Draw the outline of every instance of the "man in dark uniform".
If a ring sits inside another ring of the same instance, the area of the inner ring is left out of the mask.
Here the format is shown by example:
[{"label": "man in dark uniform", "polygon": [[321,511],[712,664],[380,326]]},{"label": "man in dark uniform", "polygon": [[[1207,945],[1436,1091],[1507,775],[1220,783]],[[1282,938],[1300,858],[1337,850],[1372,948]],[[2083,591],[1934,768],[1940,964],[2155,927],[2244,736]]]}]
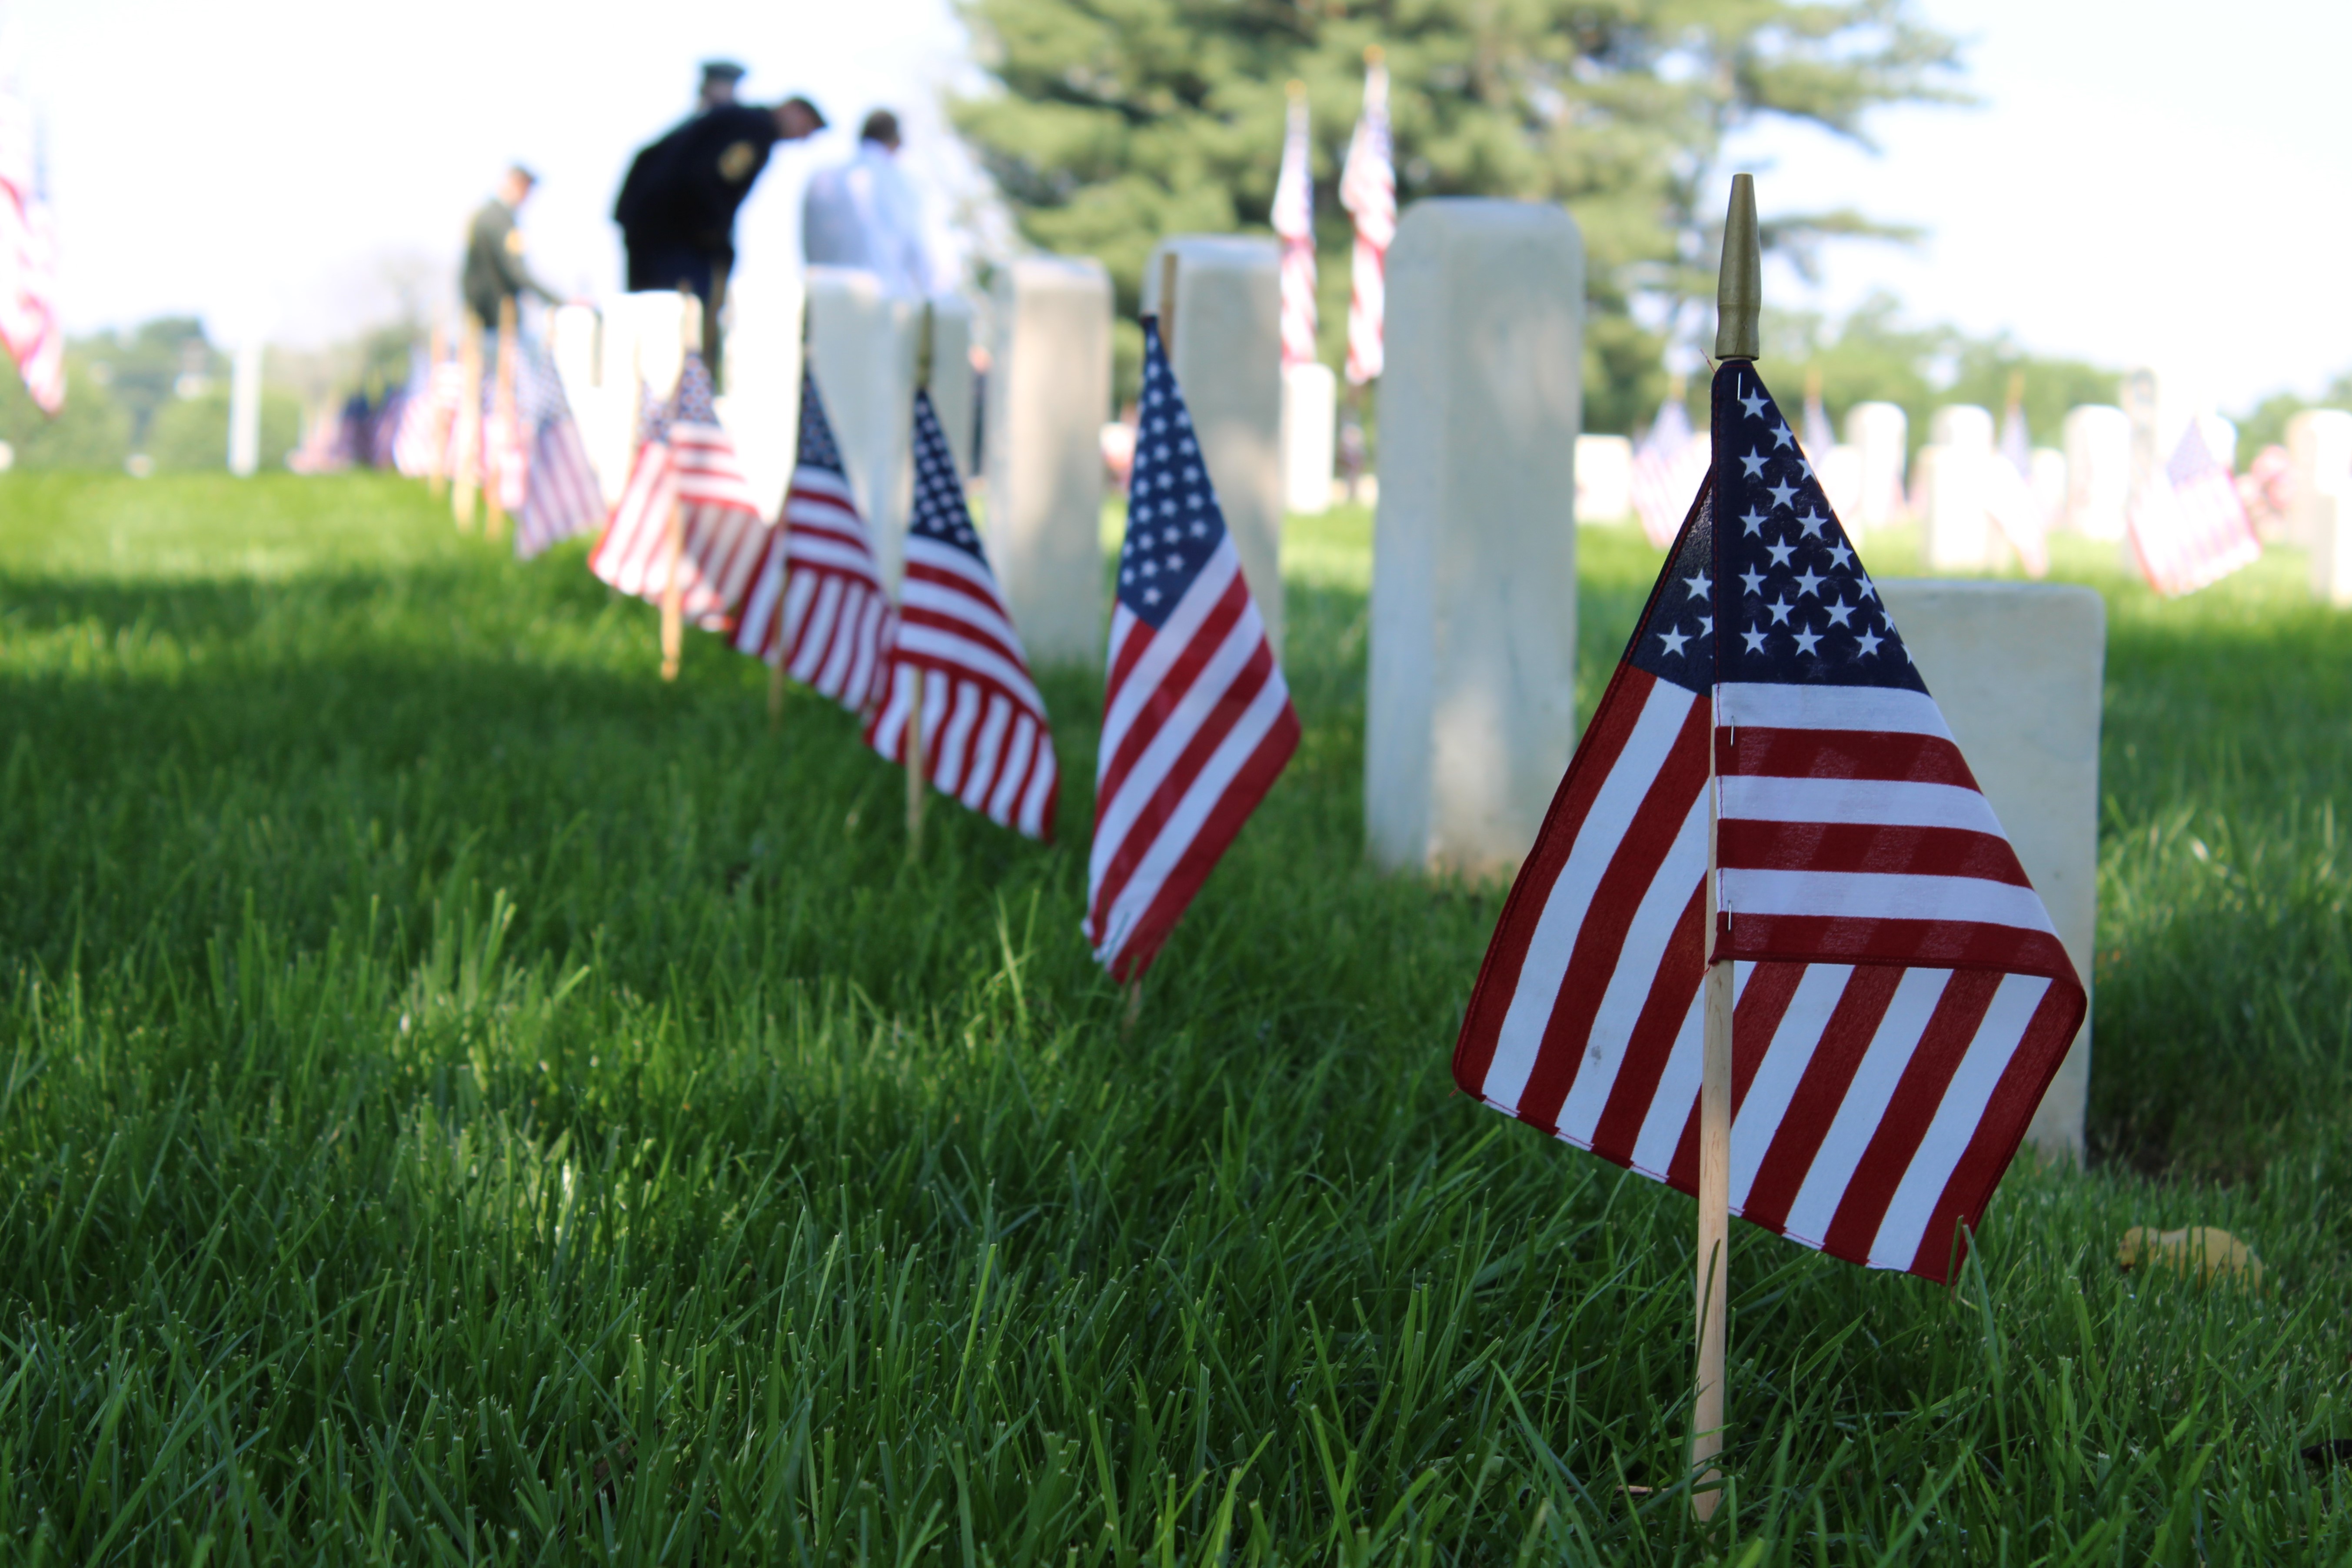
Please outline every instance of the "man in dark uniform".
[{"label": "man in dark uniform", "polygon": [[718,373],[719,313],[733,259],[734,216],[779,141],[798,141],[824,128],[824,119],[806,99],[796,97],[771,108],[726,102],[708,106],[635,154],[613,209],[625,247],[627,287],[633,291],[688,288],[702,300],[705,357]]},{"label": "man in dark uniform", "polygon": [[501,180],[498,194],[477,212],[471,222],[460,288],[468,310],[488,328],[496,331],[501,302],[530,291],[550,304],[558,303],[558,296],[537,279],[526,262],[523,237],[517,225],[517,213],[537,183],[531,172],[518,164],[509,168]]}]

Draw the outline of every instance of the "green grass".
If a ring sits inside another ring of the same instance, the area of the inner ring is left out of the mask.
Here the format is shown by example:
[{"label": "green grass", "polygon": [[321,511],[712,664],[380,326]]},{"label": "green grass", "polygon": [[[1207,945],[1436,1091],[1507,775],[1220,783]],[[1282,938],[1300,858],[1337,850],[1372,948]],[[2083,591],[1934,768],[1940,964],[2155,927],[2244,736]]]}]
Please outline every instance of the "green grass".
[{"label": "green grass", "polygon": [[[1288,668],[1307,728],[1299,756],[1168,948],[1133,1036],[1078,936],[1098,675],[1047,678],[1066,774],[1063,843],[1040,849],[948,807],[934,810],[921,864],[905,865],[899,775],[858,748],[846,716],[802,698],[767,731],[761,670],[698,637],[676,688],[656,679],[652,612],[608,599],[571,549],[524,568],[449,526],[413,487],[380,479],[124,480],[9,476],[0,496],[0,1556],[18,1562],[1343,1563],[2340,1562],[2352,1553],[2352,1470],[2307,1466],[2304,1446],[2352,1434],[2352,976],[2336,811],[2352,774],[2352,623],[2310,606],[2284,558],[2184,604],[2156,605],[2089,547],[2061,557],[2111,604],[2092,1170],[2011,1173],[1959,1289],[1857,1270],[1749,1230],[1734,1238],[1732,1508],[1704,1537],[1678,1493],[1688,1371],[1690,1205],[1454,1096],[1446,1054],[1500,891],[1373,876],[1360,855],[1367,519],[1348,512],[1293,528]],[[2274,1287],[2255,1296],[2116,1270],[2119,1232],[2132,1223],[2226,1225],[2261,1250]],[[1588,712],[1655,568],[1636,535],[1594,529],[1582,541],[1580,694]]]}]

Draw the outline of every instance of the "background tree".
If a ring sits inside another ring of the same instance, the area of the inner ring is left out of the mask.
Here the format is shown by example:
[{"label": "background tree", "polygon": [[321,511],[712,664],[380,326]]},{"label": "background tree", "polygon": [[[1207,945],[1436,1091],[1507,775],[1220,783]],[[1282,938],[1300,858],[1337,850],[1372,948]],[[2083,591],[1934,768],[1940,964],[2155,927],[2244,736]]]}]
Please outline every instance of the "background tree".
[{"label": "background tree", "polygon": [[[1391,70],[1400,202],[1454,194],[1563,202],[1580,223],[1588,252],[1587,426],[1624,430],[1654,411],[1664,385],[1663,346],[1710,310],[1726,139],[1763,119],[1798,120],[1865,145],[1869,111],[1894,103],[1955,100],[1956,44],[1920,22],[1908,0],[966,0],[963,12],[997,90],[954,101],[952,115],[1000,185],[1025,237],[1046,249],[1100,257],[1115,279],[1123,317],[1131,315],[1150,247],[1169,233],[1265,228],[1277,170],[1288,79],[1305,80],[1314,118],[1323,349],[1335,361],[1344,338],[1348,216],[1337,203],[1336,175],[1360,104],[1363,47],[1381,44]],[[1830,236],[1899,233],[1845,211],[1780,217],[1765,232],[1766,246],[1804,268]],[[1122,385],[1131,381],[1135,329],[1122,325]]]}]

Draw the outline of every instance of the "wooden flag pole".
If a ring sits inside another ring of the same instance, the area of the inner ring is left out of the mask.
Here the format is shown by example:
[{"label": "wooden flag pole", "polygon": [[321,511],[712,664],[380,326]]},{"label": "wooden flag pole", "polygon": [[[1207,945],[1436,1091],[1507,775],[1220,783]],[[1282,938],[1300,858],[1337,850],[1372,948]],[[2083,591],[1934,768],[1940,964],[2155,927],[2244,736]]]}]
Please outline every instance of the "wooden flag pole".
[{"label": "wooden flag pole", "polygon": [[482,373],[481,352],[482,322],[468,310],[462,319],[459,352],[461,387],[452,437],[457,447],[451,492],[453,519],[459,531],[472,530],[480,477],[482,426]]},{"label": "wooden flag pole", "polygon": [[[432,425],[428,445],[427,481],[429,496],[436,500],[442,500],[447,489],[449,451],[452,433],[436,419]],[[436,313],[429,336],[428,355],[428,376],[425,385],[425,395],[429,402],[436,395],[435,389],[447,348],[446,325]]]},{"label": "wooden flag pole", "polygon": [[498,360],[491,421],[485,436],[485,528],[488,538],[503,538],[507,516],[502,497],[506,480],[504,443],[513,439],[513,424],[517,417],[516,395],[516,361],[518,335],[515,299],[510,295],[500,300],[497,333]]},{"label": "wooden flag pole", "polygon": [[[1713,959],[1706,968],[1698,1154],[1697,1232],[1695,1270],[1696,1360],[1692,1434],[1693,1512],[1703,1522],[1712,1519],[1719,1507],[1725,1478],[1717,1464],[1725,1438],[1727,1321],[1728,1209],[1735,994],[1733,964],[1727,959]],[[1718,284],[1717,361],[1755,361],[1760,349],[1760,251],[1751,175],[1734,175]],[[1722,723],[1718,684],[1710,687],[1716,710],[1710,734],[1707,792],[1709,809],[1708,861],[1705,882],[1705,941],[1711,956],[1718,942],[1720,879],[1716,829],[1719,800],[1717,740]]]},{"label": "wooden flag pole", "polygon": [[1178,258],[1172,247],[1162,255],[1157,319],[1159,332],[1164,353],[1168,357],[1171,373],[1173,368],[1173,339],[1172,327],[1176,300]]},{"label": "wooden flag pole", "polygon": [[[673,500],[666,527],[664,586],[661,605],[661,679],[674,682],[678,675],[682,653],[682,610],[683,583],[680,568],[683,555],[684,531],[682,500],[677,496],[675,471],[673,467]],[[699,346],[698,302],[684,285],[680,285],[682,351],[690,351]]]},{"label": "wooden flag pole", "polygon": [[[908,778],[908,856],[910,865],[919,857],[927,792],[923,727],[927,706],[928,674],[919,666],[913,667],[913,704],[907,730],[906,753]],[[926,300],[919,323],[915,371],[916,392],[927,392],[932,373],[935,339],[935,313],[932,304]],[[900,595],[902,610],[905,597],[905,574],[902,562]]]},{"label": "wooden flag pole", "polygon": [[[771,667],[768,694],[768,719],[771,732],[780,731],[786,691],[785,661],[791,650],[784,641],[783,611],[783,589],[788,585],[792,567],[788,549],[783,561],[775,615],[776,656]],[[811,336],[811,302],[804,285],[800,339],[801,363],[803,390],[810,383],[808,368]],[[788,541],[791,482],[788,475],[786,493],[775,526],[780,537]],[[796,468],[799,461],[796,435],[793,464]]]}]

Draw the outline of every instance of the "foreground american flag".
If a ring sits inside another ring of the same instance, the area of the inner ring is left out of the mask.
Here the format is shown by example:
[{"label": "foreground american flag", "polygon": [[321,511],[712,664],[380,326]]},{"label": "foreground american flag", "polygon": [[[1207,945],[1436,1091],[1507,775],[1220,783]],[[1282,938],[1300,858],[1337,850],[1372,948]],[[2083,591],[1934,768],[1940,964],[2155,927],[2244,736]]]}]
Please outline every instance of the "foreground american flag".
[{"label": "foreground american flag", "polygon": [[64,334],[57,298],[57,242],[53,211],[46,195],[32,108],[17,94],[0,89],[0,342],[14,362],[32,400],[44,413],[54,416],[62,407],[65,395]]},{"label": "foreground american flag", "polygon": [[674,507],[681,520],[683,546],[677,560],[682,616],[706,629],[730,633],[770,531],[738,464],[731,442],[716,419],[711,378],[699,353],[689,350],[672,401],[649,410],[646,429],[623,495],[588,561],[593,574],[616,589],[658,604],[668,586],[667,530]]},{"label": "foreground american flag", "polygon": [[511,462],[517,485],[507,503],[517,519],[515,543],[517,558],[530,559],[565,539],[596,531],[606,517],[597,477],[558,374],[542,347],[528,340],[519,340],[515,397],[518,447]]},{"label": "foreground american flag", "polygon": [[1289,101],[1283,154],[1270,216],[1271,225],[1281,244],[1279,328],[1282,363],[1286,367],[1315,363],[1317,356],[1317,268],[1312,214],[1313,204],[1308,110],[1302,90]]},{"label": "foreground american flag", "polygon": [[891,762],[904,763],[907,726],[921,683],[925,774],[936,787],[999,823],[1038,839],[1051,838],[1059,775],[1045,710],[966,506],[961,479],[927,391],[917,391],[914,408],[915,498],[905,545],[905,574],[881,700],[866,731],[866,742]]},{"label": "foreground american flag", "polygon": [[1646,538],[1654,546],[1664,549],[1675,542],[1676,531],[1706,476],[1709,458],[1707,441],[1692,429],[1679,380],[1633,454],[1631,486],[1633,502]]},{"label": "foreground american flag", "polygon": [[1301,729],[1224,521],[1154,320],[1144,321],[1144,386],[1111,631],[1085,931],[1098,960],[1121,982],[1139,978],[1201,885],[1294,752]]},{"label": "foreground american flag", "polygon": [[2178,596],[2203,588],[2259,559],[2262,549],[2239,494],[2228,462],[2217,455],[2200,419],[2190,420],[2164,467],[2140,486],[2129,510],[2127,533],[2133,553],[2150,586],[2163,597]]},{"label": "foreground american flag", "polygon": [[1377,56],[1368,56],[1362,108],[1352,135],[1339,185],[1339,201],[1355,220],[1346,374],[1352,384],[1361,385],[1381,376],[1384,363],[1385,253],[1394,238],[1396,225],[1395,184],[1388,104],[1388,74]]},{"label": "foreground american flag", "polygon": [[814,375],[803,370],[795,463],[779,525],[772,531],[751,586],[735,637],[737,650],[781,666],[791,677],[861,716],[879,693],[891,611],[876,559]]},{"label": "foreground american flag", "polygon": [[[1714,384],[1714,468],[1517,880],[1477,983],[1454,1061],[1459,1086],[1497,1110],[1685,1193],[1695,1191],[1704,970],[1710,957],[1736,961],[1730,1212],[1848,1261],[1946,1280],[2082,1020],[2086,996],[2044,910],[1785,424],[1750,364],[1727,363]],[[1714,934],[1702,930],[1708,854],[1710,742],[1717,756],[1720,918]]]}]

